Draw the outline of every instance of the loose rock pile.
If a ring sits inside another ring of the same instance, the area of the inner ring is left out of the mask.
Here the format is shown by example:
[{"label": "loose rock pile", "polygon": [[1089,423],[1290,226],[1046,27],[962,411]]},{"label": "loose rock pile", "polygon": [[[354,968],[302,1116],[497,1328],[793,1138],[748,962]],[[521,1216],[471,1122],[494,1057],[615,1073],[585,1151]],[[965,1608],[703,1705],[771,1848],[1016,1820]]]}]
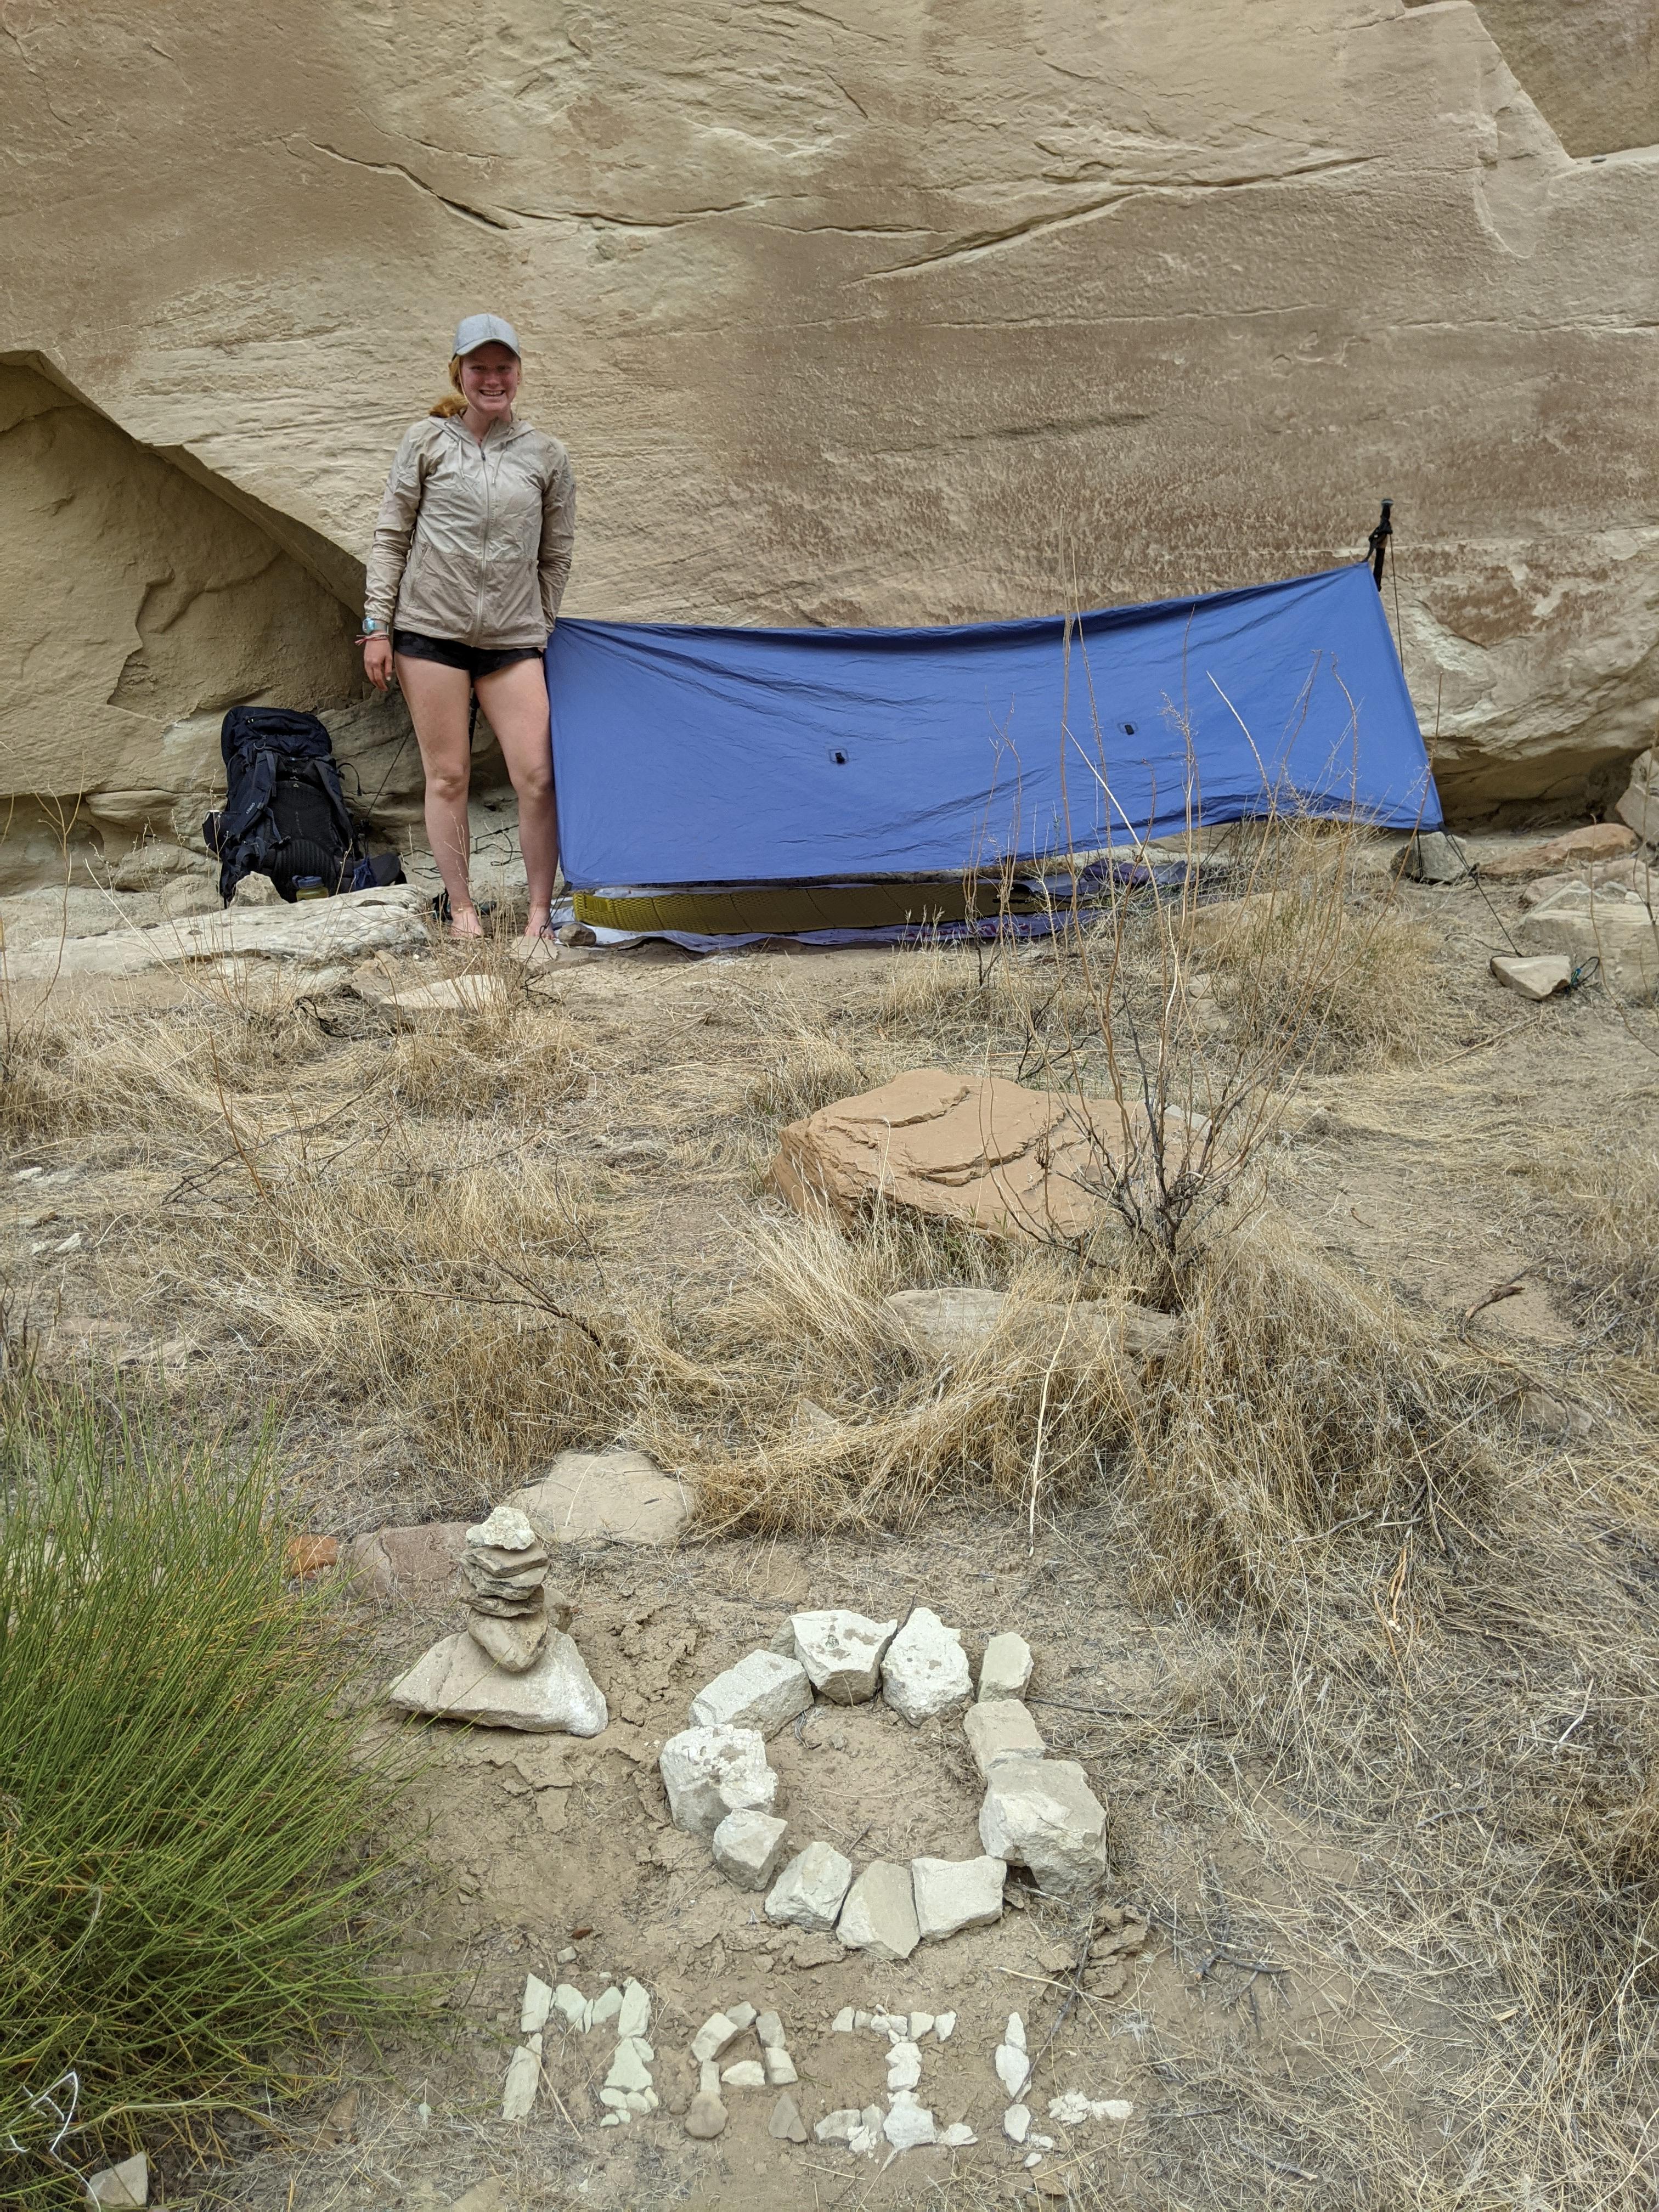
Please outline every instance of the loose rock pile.
[{"label": "loose rock pile", "polygon": [[[753,1650],[706,1686],[691,1702],[691,1725],[665,1744],[659,1762],[674,1826],[709,1839],[716,1867],[739,1888],[766,1892],[764,1914],[773,1922],[835,1936],[843,1946],[887,1960],[903,1960],[917,1948],[1000,1919],[1007,1865],[1024,1865],[1046,1894],[1071,1895],[1098,1881],[1105,1868],[1104,1814],[1077,1764],[1052,1759],[1021,1694],[1030,1679],[1031,1653],[1021,1637],[1004,1633],[989,1640],[980,1671],[978,1698],[960,1633],[927,1607],[916,1607],[902,1626],[838,1609],[793,1614],[770,1650]],[[860,1870],[830,1843],[814,1840],[786,1858],[787,1821],[774,1812],[779,1779],[767,1760],[766,1741],[821,1701],[842,1706],[871,1700],[878,1692],[911,1724],[961,1711],[970,1749],[987,1787],[979,1821],[984,1856],[960,1862],[920,1856],[904,1864],[876,1860]]]}]

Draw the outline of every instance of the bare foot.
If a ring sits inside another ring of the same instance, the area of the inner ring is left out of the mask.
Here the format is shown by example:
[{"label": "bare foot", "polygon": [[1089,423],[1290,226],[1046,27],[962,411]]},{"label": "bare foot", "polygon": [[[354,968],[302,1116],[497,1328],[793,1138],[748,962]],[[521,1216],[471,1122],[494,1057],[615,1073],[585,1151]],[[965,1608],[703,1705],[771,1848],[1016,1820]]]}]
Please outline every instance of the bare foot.
[{"label": "bare foot", "polygon": [[481,920],[475,908],[469,907],[453,914],[448,933],[452,939],[479,939],[484,934]]},{"label": "bare foot", "polygon": [[532,909],[523,934],[526,939],[535,940],[551,933],[550,914],[547,908]]}]

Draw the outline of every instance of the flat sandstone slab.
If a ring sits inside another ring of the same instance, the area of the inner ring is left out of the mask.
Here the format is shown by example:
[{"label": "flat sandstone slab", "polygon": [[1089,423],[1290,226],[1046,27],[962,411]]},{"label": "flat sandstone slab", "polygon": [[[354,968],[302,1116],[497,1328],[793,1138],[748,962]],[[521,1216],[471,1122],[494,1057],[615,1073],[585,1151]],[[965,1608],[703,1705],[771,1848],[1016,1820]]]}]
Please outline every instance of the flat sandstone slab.
[{"label": "flat sandstone slab", "polygon": [[507,1502],[521,1510],[541,1536],[553,1541],[620,1540],[641,1544],[672,1544],[689,1517],[690,1503],[682,1484],[657,1468],[643,1453],[621,1449],[597,1454],[568,1451],[558,1454],[546,1478],[513,1493]]},{"label": "flat sandstone slab", "polygon": [[175,964],[241,955],[316,967],[380,953],[403,954],[424,949],[428,943],[428,903],[419,892],[401,884],[340,895],[332,898],[185,917],[143,929],[112,930],[96,937],[58,941],[44,937],[8,962],[9,973],[20,979],[55,975],[129,975]]},{"label": "flat sandstone slab", "polygon": [[1135,1105],[1126,1112],[1111,1101],[1029,1090],[1004,1079],[963,1076],[933,1068],[907,1072],[874,1091],[838,1102],[783,1128],[771,1172],[778,1191],[802,1212],[826,1207],[848,1220],[879,1190],[884,1202],[999,1233],[1023,1233],[1069,1238],[1087,1233],[1101,1217],[1103,1206],[1087,1186],[1105,1164],[1146,1144],[1146,1109]]},{"label": "flat sandstone slab", "polygon": [[599,1735],[608,1724],[607,1705],[570,1637],[554,1630],[534,1664],[525,1672],[509,1675],[496,1668],[465,1632],[444,1638],[428,1651],[388,1692],[389,1702],[399,1711],[538,1733],[559,1732],[587,1738]]}]

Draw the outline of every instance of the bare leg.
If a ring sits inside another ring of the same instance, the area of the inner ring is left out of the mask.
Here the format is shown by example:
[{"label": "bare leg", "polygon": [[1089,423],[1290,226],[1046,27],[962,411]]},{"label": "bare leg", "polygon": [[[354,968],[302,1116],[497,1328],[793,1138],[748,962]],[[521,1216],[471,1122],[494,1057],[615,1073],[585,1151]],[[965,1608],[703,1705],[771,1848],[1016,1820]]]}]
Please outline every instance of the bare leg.
[{"label": "bare leg", "polygon": [[397,675],[415,728],[425,775],[425,819],[429,845],[450,900],[453,933],[461,937],[483,933],[470,890],[470,830],[467,808],[470,778],[469,714],[471,683],[465,671],[400,654],[396,657]]},{"label": "bare leg", "polygon": [[558,860],[558,833],[550,750],[550,714],[544,664],[539,658],[513,663],[492,675],[477,678],[479,701],[496,737],[519,799],[520,846],[526,872],[529,908],[526,935],[538,937],[547,926]]}]

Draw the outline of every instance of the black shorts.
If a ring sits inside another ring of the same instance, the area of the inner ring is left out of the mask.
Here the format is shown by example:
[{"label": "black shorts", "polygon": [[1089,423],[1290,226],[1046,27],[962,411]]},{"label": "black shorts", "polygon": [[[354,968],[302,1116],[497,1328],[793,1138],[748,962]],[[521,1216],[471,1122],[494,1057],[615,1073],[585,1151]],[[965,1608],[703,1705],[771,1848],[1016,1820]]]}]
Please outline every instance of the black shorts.
[{"label": "black shorts", "polygon": [[461,670],[473,678],[491,675],[511,665],[526,660],[542,659],[542,647],[489,648],[471,646],[461,641],[410,630],[397,629],[392,639],[394,653]]}]

